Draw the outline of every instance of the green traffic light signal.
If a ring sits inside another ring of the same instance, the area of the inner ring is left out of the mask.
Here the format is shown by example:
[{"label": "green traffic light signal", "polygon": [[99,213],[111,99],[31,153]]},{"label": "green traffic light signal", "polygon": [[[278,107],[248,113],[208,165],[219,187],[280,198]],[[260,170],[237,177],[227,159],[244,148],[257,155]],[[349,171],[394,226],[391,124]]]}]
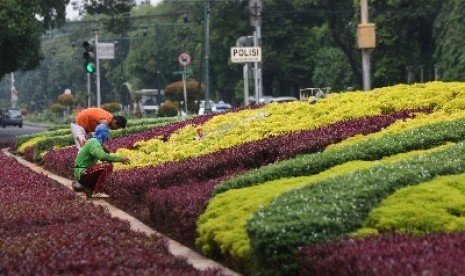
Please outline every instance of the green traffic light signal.
[{"label": "green traffic light signal", "polygon": [[96,68],[95,63],[95,61],[94,48],[92,44],[86,41],[82,43],[85,50],[84,54],[83,52],[84,64],[84,68],[87,73],[95,73]]},{"label": "green traffic light signal", "polygon": [[92,62],[86,62],[84,66],[85,69],[87,73],[94,73],[95,71],[95,64]]}]

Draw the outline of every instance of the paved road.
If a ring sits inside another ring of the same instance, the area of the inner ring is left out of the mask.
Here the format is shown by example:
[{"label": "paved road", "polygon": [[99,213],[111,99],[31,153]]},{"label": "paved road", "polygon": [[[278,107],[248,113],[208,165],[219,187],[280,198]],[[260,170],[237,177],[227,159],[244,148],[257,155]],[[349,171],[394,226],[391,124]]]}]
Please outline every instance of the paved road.
[{"label": "paved road", "polygon": [[26,134],[30,134],[47,131],[47,127],[37,126],[25,123],[22,128],[20,128],[16,126],[7,126],[4,128],[0,128],[0,140],[3,141],[7,141],[12,140],[17,136]]}]

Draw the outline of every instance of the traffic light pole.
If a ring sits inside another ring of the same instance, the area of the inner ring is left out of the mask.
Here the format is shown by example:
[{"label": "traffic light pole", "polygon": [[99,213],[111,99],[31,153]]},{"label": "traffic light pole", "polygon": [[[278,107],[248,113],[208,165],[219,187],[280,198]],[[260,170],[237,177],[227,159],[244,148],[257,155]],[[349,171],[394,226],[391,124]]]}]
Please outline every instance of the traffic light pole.
[{"label": "traffic light pole", "polygon": [[91,107],[91,77],[90,73],[85,74],[87,75],[87,93],[88,91],[87,98],[87,106],[88,108]]},{"label": "traffic light pole", "polygon": [[98,43],[98,29],[94,29],[94,38],[95,48],[94,46],[95,55],[96,75],[96,103],[97,107],[100,107],[101,106],[101,102],[100,83],[100,71],[99,62]]}]

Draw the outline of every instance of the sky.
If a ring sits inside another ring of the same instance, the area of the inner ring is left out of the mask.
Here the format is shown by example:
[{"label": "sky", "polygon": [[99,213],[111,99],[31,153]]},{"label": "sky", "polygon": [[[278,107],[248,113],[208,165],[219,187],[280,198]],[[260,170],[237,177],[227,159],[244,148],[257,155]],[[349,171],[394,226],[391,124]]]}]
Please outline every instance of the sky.
[{"label": "sky", "polygon": [[[69,4],[66,8],[66,18],[71,20],[75,20],[79,19],[79,15],[78,12],[73,10],[71,4]],[[162,1],[163,0],[150,0],[151,4],[154,5],[155,5]],[[141,0],[136,0],[137,3],[141,2],[139,1]]]}]

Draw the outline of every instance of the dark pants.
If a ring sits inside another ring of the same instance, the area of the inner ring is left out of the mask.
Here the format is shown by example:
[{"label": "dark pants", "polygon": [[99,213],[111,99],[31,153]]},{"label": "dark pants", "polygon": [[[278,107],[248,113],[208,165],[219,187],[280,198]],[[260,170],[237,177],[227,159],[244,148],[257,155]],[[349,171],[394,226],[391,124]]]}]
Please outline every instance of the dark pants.
[{"label": "dark pants", "polygon": [[103,184],[108,175],[113,172],[113,164],[108,162],[103,162],[105,163],[100,163],[88,168],[81,174],[80,183],[86,187],[90,189],[95,193],[103,192]]}]

